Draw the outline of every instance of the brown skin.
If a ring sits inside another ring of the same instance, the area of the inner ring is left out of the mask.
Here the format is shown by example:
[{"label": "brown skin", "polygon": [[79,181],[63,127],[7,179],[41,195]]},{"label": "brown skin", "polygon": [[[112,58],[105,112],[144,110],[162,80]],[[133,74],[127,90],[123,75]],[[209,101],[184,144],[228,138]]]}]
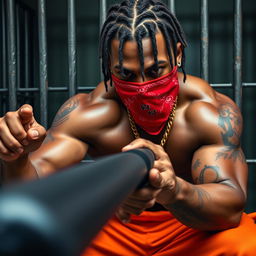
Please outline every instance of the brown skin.
[{"label": "brown skin", "polygon": [[[139,214],[146,209],[151,207],[157,202],[171,212],[179,220],[187,226],[203,230],[221,230],[238,226],[246,199],[247,167],[239,141],[242,128],[242,118],[238,108],[231,99],[213,90],[204,80],[191,76],[187,76],[187,81],[183,83],[183,74],[179,73],[180,90],[174,123],[168,139],[164,148],[158,145],[162,137],[163,133],[158,136],[149,135],[138,127],[139,132],[142,138],[135,140],[130,127],[126,110],[117,95],[114,87],[109,87],[109,92],[105,91],[104,84],[100,83],[94,91],[89,94],[78,94],[67,101],[58,112],[43,144],[39,146],[45,135],[45,129],[35,122],[32,115],[32,109],[29,105],[23,106],[17,111],[8,113],[0,119],[0,156],[4,165],[3,176],[6,183],[16,179],[33,179],[36,175],[43,176],[48,175],[63,167],[69,166],[82,160],[87,153],[94,157],[105,155],[142,147],[148,147],[155,153],[156,160],[149,176],[150,185],[132,193],[120,207],[116,213],[119,218],[125,222],[129,221],[130,214]],[[118,40],[112,40],[111,70],[119,78],[134,82],[142,82],[136,41],[125,42],[123,67],[127,69],[128,77],[121,77],[118,65]],[[147,38],[143,39],[145,66],[145,81],[167,74],[171,69],[163,36],[159,33],[156,37],[158,50],[158,60],[161,61],[159,73],[155,74],[150,68],[154,64],[151,43]],[[181,45],[177,44],[178,55],[177,64],[182,60]],[[31,130],[37,130],[39,134],[36,139],[32,138]],[[24,152],[18,153],[16,148],[22,148]]]}]

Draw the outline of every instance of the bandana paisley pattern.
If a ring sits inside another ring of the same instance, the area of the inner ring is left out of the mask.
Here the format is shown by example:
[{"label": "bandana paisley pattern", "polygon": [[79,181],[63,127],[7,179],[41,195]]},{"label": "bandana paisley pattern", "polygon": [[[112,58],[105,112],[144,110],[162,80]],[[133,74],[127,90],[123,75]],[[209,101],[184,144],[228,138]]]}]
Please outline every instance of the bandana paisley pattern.
[{"label": "bandana paisley pattern", "polygon": [[119,79],[112,74],[112,79],[117,93],[126,107],[130,112],[136,124],[140,126],[143,130],[152,135],[157,135],[163,130],[171,112],[173,108],[177,97],[179,92],[179,85],[177,71],[177,65],[171,72],[165,75],[153,80],[148,81],[141,83],[129,82]]}]

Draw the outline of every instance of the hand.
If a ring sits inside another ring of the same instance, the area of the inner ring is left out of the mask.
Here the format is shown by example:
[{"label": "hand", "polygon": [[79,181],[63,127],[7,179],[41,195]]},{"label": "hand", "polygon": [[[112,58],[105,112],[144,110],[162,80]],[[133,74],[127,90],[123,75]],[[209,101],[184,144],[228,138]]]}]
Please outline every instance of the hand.
[{"label": "hand", "polygon": [[44,139],[46,135],[46,131],[44,127],[38,124],[35,119],[33,114],[33,110],[31,106],[27,104],[25,104],[16,111],[14,112],[7,112],[4,116],[0,118],[0,158],[4,161],[8,162],[16,160],[25,154],[34,151],[39,148]]},{"label": "hand", "polygon": [[152,207],[156,202],[163,205],[167,205],[171,203],[175,200],[177,189],[177,182],[175,174],[169,157],[162,147],[151,142],[143,139],[136,139],[131,143],[123,148],[122,151],[126,151],[139,148],[148,148],[152,150],[155,156],[154,166],[149,173],[149,185],[141,189],[137,190],[127,198],[127,199],[118,209],[116,214],[119,219],[124,222],[128,222],[130,218],[130,214],[140,215],[145,209]]}]

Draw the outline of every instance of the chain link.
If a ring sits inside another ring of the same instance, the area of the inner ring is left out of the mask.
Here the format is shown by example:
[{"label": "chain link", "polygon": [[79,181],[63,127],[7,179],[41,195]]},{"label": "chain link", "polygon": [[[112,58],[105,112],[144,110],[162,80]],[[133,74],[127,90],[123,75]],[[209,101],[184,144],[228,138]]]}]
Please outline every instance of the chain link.
[{"label": "chain link", "polygon": [[[160,145],[163,147],[165,144],[169,136],[169,134],[173,124],[173,119],[174,121],[176,106],[177,106],[178,96],[175,101],[174,106],[170,114],[166,129],[164,134],[161,140]],[[140,136],[134,121],[131,115],[129,110],[127,108],[128,117],[131,129],[135,138],[136,139],[140,138]]]}]

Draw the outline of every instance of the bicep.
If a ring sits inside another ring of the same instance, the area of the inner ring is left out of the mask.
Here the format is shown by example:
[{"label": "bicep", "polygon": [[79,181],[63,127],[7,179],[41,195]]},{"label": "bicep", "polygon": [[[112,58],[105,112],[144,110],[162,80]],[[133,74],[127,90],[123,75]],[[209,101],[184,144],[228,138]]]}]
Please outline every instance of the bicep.
[{"label": "bicep", "polygon": [[79,162],[83,159],[88,149],[88,145],[85,143],[75,138],[59,133],[55,133],[50,130],[47,134],[47,136],[41,147],[30,155],[30,158],[39,175],[40,176],[44,176],[54,172],[59,169],[67,167]]},{"label": "bicep", "polygon": [[246,195],[247,173],[247,166],[243,152],[240,147],[232,148],[222,145],[208,145],[200,148],[195,152],[193,157],[192,164],[191,172],[193,180],[195,184],[202,184],[213,183],[224,184],[232,187],[238,190],[242,190],[245,196]]},{"label": "bicep", "polygon": [[239,109],[233,101],[222,95],[218,94],[214,104],[203,102],[195,103],[191,110],[195,113],[197,113],[196,118],[193,123],[195,124],[195,131],[202,146],[194,152],[192,164],[192,174],[193,180],[196,184],[215,183],[225,184],[241,190],[246,194],[247,174],[247,166],[243,152],[240,145],[240,137],[242,132],[243,120]]}]

